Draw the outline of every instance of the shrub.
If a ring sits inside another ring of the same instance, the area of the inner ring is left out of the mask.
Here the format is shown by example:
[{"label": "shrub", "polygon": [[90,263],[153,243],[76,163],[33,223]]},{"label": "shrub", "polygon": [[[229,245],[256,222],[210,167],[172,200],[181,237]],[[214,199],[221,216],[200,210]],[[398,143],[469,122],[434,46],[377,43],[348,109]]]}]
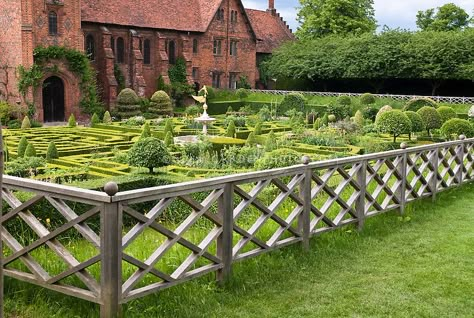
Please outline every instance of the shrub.
[{"label": "shrub", "polygon": [[329,115],[334,115],[336,118],[336,120],[341,120],[346,118],[347,117],[351,117],[352,110],[350,106],[351,105],[342,105],[335,103],[337,104],[332,104],[328,106],[327,111]]},{"label": "shrub", "polygon": [[174,128],[172,122],[172,120],[171,119],[167,119],[165,123],[164,133],[165,137],[167,133],[170,132],[173,137],[174,135]]},{"label": "shrub", "polygon": [[29,157],[25,158],[20,158],[16,160],[7,163],[5,169],[5,173],[9,175],[20,177],[29,177],[32,173],[34,176],[37,172],[37,168],[40,167],[45,166],[46,163],[44,159],[40,157]]},{"label": "shrub", "polygon": [[278,149],[267,153],[261,158],[256,161],[254,167],[259,170],[263,170],[276,168],[290,166],[300,163],[301,158],[301,154],[296,151],[288,149]]},{"label": "shrub", "polygon": [[379,116],[384,113],[390,111],[394,110],[393,109],[390,105],[386,105],[381,108],[380,109],[377,113],[376,117],[375,118],[375,122]]},{"label": "shrub", "polygon": [[469,110],[468,112],[468,116],[470,119],[474,119],[474,105],[472,105]]},{"label": "shrub", "polygon": [[68,120],[68,127],[72,128],[77,126],[77,124],[74,114],[71,114]]},{"label": "shrub", "polygon": [[268,121],[272,120],[272,114],[269,108],[265,105],[259,110],[258,115],[259,119],[262,121]]},{"label": "shrub", "polygon": [[32,143],[28,143],[28,144],[25,151],[24,157],[36,157],[36,150],[33,144]]},{"label": "shrub", "polygon": [[237,88],[236,95],[239,99],[239,100],[243,100],[247,98],[249,94],[247,89],[243,88],[239,88],[238,90]]},{"label": "shrub", "polygon": [[202,112],[202,108],[200,106],[196,105],[190,105],[192,106],[188,106],[185,110],[185,114],[189,116],[196,116],[200,113]]},{"label": "shrub", "polygon": [[17,153],[17,158],[21,158],[24,157],[26,149],[28,145],[28,142],[25,136],[22,136],[18,144]]},{"label": "shrub", "polygon": [[474,128],[469,121],[457,118],[453,118],[444,123],[441,129],[442,134],[449,139],[457,139],[460,135],[464,135],[468,138],[474,137]]},{"label": "shrub", "polygon": [[408,101],[405,105],[403,109],[403,110],[408,111],[412,111],[416,112],[420,109],[425,106],[430,107],[437,108],[437,106],[436,102],[429,98],[423,97],[418,97],[420,98],[415,98]]},{"label": "shrub", "polygon": [[360,104],[364,105],[368,105],[375,104],[376,100],[375,96],[370,93],[365,93],[360,96]]},{"label": "shrub", "polygon": [[364,118],[369,119],[373,122],[375,121],[377,113],[378,113],[378,109],[375,107],[371,106],[367,106],[362,109],[362,110]]},{"label": "shrub", "polygon": [[46,156],[46,160],[49,161],[53,160],[51,159],[55,159],[59,158],[59,156],[57,148],[54,142],[52,140],[48,145]]},{"label": "shrub", "polygon": [[128,153],[128,163],[133,166],[142,167],[148,168],[150,173],[153,173],[154,168],[168,165],[172,163],[172,158],[164,144],[158,139],[151,137],[148,138],[140,139],[132,146]]},{"label": "shrub", "polygon": [[100,124],[101,121],[100,120],[99,116],[96,114],[98,113],[94,113],[91,118],[91,126],[93,127],[95,125]]},{"label": "shrub", "polygon": [[319,118],[318,118],[314,121],[313,125],[313,129],[315,130],[319,130],[322,126],[322,120]]},{"label": "shrub", "polygon": [[440,115],[442,122],[444,123],[451,119],[456,118],[457,118],[457,114],[453,108],[445,106],[441,106],[443,107],[439,107],[437,110]]},{"label": "shrub", "polygon": [[377,117],[376,122],[376,126],[379,131],[386,133],[390,133],[393,137],[393,142],[395,143],[397,137],[404,133],[409,133],[411,130],[411,124],[410,120],[407,115],[405,115],[402,111],[398,110],[393,110],[384,112]]},{"label": "shrub", "polygon": [[111,124],[112,122],[111,116],[109,111],[106,111],[104,114],[102,122],[105,124]]},{"label": "shrub", "polygon": [[141,126],[145,124],[146,120],[144,116],[136,116],[128,118],[125,122],[125,125],[130,126]]},{"label": "shrub", "polygon": [[243,116],[228,116],[225,118],[224,125],[227,126],[231,123],[229,122],[234,122],[234,125],[237,127],[245,127],[247,118]]},{"label": "shrub", "polygon": [[25,116],[23,120],[21,125],[21,129],[27,129],[31,128],[31,124],[30,120],[28,116]]},{"label": "shrub", "polygon": [[223,149],[221,152],[222,163],[227,166],[233,168],[253,168],[256,160],[262,157],[263,153],[263,150],[256,147],[246,147],[248,146],[241,147],[235,146],[231,146]]},{"label": "shrub", "polygon": [[359,127],[357,128],[362,128],[364,126],[365,122],[365,120],[363,114],[360,110],[358,110],[355,115],[354,118],[354,123]]},{"label": "shrub", "polygon": [[252,146],[257,144],[256,137],[255,139],[255,134],[256,133],[252,132],[248,135],[246,142],[247,147],[248,146]]},{"label": "shrub", "polygon": [[339,105],[350,106],[352,103],[352,101],[350,97],[348,96],[342,95],[338,97],[337,96],[336,103]]},{"label": "shrub", "polygon": [[323,126],[328,126],[329,122],[329,117],[328,113],[325,113],[322,118],[321,122]]},{"label": "shrub", "polygon": [[301,93],[290,93],[286,95],[285,95],[278,108],[278,114],[280,115],[284,114],[288,111],[294,109],[299,111],[303,111],[305,109],[306,99]]},{"label": "shrub", "polygon": [[430,130],[439,128],[442,126],[442,122],[441,117],[437,111],[436,110],[436,109],[430,106],[425,106],[420,108],[417,112],[421,117],[426,129],[428,134],[430,134]]},{"label": "shrub", "polygon": [[153,94],[153,95],[150,100],[150,105],[148,111],[157,115],[170,115],[173,113],[173,109],[171,100],[168,94],[164,91],[158,91]]},{"label": "shrub", "polygon": [[232,137],[233,138],[235,136],[236,130],[235,124],[233,120],[231,120],[228,125],[226,130],[226,134],[224,134],[228,137]]},{"label": "shrub", "polygon": [[411,141],[411,134],[416,132],[420,132],[424,130],[425,128],[425,126],[421,117],[418,113],[411,111],[406,111],[404,112],[410,120],[411,126],[411,130],[409,134],[409,138]]},{"label": "shrub", "polygon": [[317,118],[317,114],[313,113],[315,112],[311,112],[307,114],[306,119],[308,124],[313,125],[315,121]]},{"label": "shrub", "polygon": [[265,150],[266,152],[270,152],[277,149],[278,145],[277,142],[276,137],[273,130],[271,130],[267,137],[265,144]]},{"label": "shrub", "polygon": [[148,122],[147,122],[143,125],[142,130],[142,132],[140,138],[141,139],[152,137],[151,132],[150,126]]},{"label": "shrub", "polygon": [[165,145],[168,147],[172,146],[174,143],[174,139],[172,134],[170,133],[172,132],[167,132],[164,140]]},{"label": "shrub", "polygon": [[137,94],[133,90],[129,88],[124,88],[119,94],[117,98],[118,112],[121,118],[129,118],[135,116],[140,115],[140,99]]},{"label": "shrub", "polygon": [[333,123],[337,121],[337,117],[334,115],[332,114],[328,116],[328,122],[329,122]]},{"label": "shrub", "polygon": [[254,131],[255,135],[261,135],[262,133],[262,124],[261,122],[257,122],[257,124],[255,126]]}]

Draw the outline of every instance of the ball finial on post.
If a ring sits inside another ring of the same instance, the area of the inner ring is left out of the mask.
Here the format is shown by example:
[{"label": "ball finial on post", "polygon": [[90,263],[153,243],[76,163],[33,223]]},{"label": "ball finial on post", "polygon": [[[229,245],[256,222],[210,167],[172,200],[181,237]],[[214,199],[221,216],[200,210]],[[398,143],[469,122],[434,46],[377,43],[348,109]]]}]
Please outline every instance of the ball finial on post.
[{"label": "ball finial on post", "polygon": [[118,187],[117,183],[113,182],[107,182],[109,183],[105,184],[104,189],[105,193],[110,196],[114,196],[118,191],[119,190]]},{"label": "ball finial on post", "polygon": [[305,155],[301,158],[301,160],[302,164],[307,165],[311,162],[311,160],[309,156]]},{"label": "ball finial on post", "polygon": [[404,150],[408,148],[408,147],[407,143],[404,142],[400,144],[400,149]]},{"label": "ball finial on post", "polygon": [[466,136],[463,134],[462,133],[459,137],[459,141],[460,139],[462,141],[466,139]]}]

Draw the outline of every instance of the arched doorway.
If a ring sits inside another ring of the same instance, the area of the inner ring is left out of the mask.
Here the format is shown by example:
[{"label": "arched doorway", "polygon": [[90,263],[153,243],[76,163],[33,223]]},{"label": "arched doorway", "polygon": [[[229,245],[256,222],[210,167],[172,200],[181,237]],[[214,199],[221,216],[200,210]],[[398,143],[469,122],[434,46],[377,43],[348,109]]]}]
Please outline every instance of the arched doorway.
[{"label": "arched doorway", "polygon": [[65,109],[64,94],[64,83],[59,77],[53,76],[46,79],[43,84],[43,106],[44,122],[55,122],[59,121],[61,122],[65,120],[64,107]]}]

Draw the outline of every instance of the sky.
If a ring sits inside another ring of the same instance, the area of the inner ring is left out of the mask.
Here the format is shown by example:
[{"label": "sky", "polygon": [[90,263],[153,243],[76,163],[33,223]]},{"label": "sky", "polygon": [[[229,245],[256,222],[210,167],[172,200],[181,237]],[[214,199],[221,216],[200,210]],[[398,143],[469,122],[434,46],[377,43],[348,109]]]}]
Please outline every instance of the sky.
[{"label": "sky", "polygon": [[[386,25],[392,28],[399,27],[405,29],[416,30],[416,15],[419,10],[424,10],[441,6],[447,3],[454,3],[464,9],[472,16],[474,9],[474,0],[374,0],[374,5],[378,26]],[[295,32],[299,23],[296,20],[297,12],[296,7],[300,6],[298,0],[275,0],[275,6],[277,10]],[[265,10],[268,6],[268,0],[243,0],[244,6],[248,8]]]}]

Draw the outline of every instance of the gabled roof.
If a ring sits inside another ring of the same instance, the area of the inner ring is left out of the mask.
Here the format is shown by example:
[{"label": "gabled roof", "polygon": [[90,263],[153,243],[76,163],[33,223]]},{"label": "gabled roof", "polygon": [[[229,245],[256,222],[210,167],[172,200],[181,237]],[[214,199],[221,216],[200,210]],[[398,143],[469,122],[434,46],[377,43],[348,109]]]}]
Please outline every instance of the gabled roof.
[{"label": "gabled roof", "polygon": [[222,2],[222,0],[137,0],[120,1],[120,5],[115,5],[109,0],[82,0],[82,21],[106,24],[110,24],[148,28],[196,32],[205,32]]},{"label": "gabled roof", "polygon": [[246,9],[247,14],[257,38],[257,53],[271,53],[285,42],[290,41],[295,39],[295,37],[284,21],[280,17],[278,14],[271,14],[273,12],[250,9]]}]

